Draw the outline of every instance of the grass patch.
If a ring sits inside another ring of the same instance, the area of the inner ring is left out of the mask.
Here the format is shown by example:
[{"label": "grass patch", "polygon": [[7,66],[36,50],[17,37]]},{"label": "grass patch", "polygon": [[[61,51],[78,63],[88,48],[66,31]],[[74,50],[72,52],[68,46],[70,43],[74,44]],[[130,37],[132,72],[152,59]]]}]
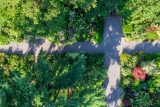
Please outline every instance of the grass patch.
[{"label": "grass patch", "polygon": [[153,41],[159,39],[159,37],[156,32],[147,32],[146,35],[146,39],[150,40],[148,41]]},{"label": "grass patch", "polygon": [[124,24],[122,27],[124,35],[125,34],[132,33],[133,31],[133,25],[129,24]]}]

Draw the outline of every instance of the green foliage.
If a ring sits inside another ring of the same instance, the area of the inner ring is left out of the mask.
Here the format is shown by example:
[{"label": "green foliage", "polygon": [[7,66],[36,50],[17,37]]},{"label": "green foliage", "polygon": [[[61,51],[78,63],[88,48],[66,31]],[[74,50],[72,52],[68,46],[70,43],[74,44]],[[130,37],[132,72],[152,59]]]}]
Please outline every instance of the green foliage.
[{"label": "green foliage", "polygon": [[2,90],[0,90],[0,107],[5,107],[6,105],[6,93]]},{"label": "green foliage", "polygon": [[153,53],[151,54],[144,54],[143,57],[144,61],[150,61],[154,59],[156,63],[158,61],[159,61],[160,54],[158,53]]},{"label": "green foliage", "polygon": [[114,2],[107,0],[72,0],[32,0],[1,0],[0,3],[0,39],[0,44],[5,44],[10,42],[11,41],[20,41],[24,39],[30,39],[34,38],[38,36],[47,38],[54,43],[59,43],[67,45],[78,41],[83,41],[87,39],[82,37],[84,36],[82,35],[87,35],[87,37],[91,37],[87,40],[97,43],[101,42],[101,39],[103,31],[103,22],[104,18],[108,15],[109,11],[114,7]]},{"label": "green foliage", "polygon": [[134,28],[133,24],[126,23],[123,18],[123,27],[122,25],[123,32],[124,34],[128,33],[132,33],[134,31],[133,28],[134,30],[133,26]]},{"label": "green foliage", "polygon": [[[61,55],[51,55],[45,56],[47,55],[41,54],[38,58],[38,63],[34,65],[33,56],[28,56],[24,58],[19,56],[14,55],[10,55],[0,54],[0,79],[1,77],[0,84],[0,104],[2,105],[7,104],[4,106],[14,106],[19,107],[24,106],[28,107],[32,106],[37,107],[41,107],[66,106],[70,107],[71,106],[78,106],[82,107],[89,106],[94,107],[95,105],[99,107],[105,106],[104,97],[104,91],[102,85],[105,79],[106,75],[105,76],[106,71],[103,65],[103,56],[93,56],[76,53],[69,53]],[[68,100],[68,94],[67,92],[68,88],[72,88],[73,92]]]},{"label": "green foliage", "polygon": [[94,44],[95,43],[100,43],[102,40],[103,39],[101,35],[100,37],[101,34],[98,32],[96,32],[92,34]]},{"label": "green foliage", "polygon": [[140,92],[142,93],[138,93],[137,97],[133,99],[133,101],[132,102],[135,107],[140,107],[138,106],[145,107],[150,107],[152,104],[150,97],[148,93]]},{"label": "green foliage", "polygon": [[123,25],[123,33],[132,33],[133,31],[133,25]]},{"label": "green foliage", "polygon": [[[132,35],[131,38],[134,38],[134,39],[139,40],[141,39],[142,40],[150,39],[150,38],[142,36],[146,33],[146,29],[149,27],[154,26],[160,26],[160,19],[159,21],[160,13],[160,1],[158,0],[151,0],[147,1],[141,0],[128,0],[126,1],[122,0],[118,0],[117,3],[117,8],[119,15],[120,15],[124,18],[125,22],[130,23],[128,24],[134,25],[134,30]],[[153,40],[158,39],[157,36],[154,35],[154,37],[152,34],[151,39],[153,39]],[[135,36],[135,35],[138,36],[135,39]]]},{"label": "green foliage", "polygon": [[147,32],[146,35],[147,37],[146,38],[151,41],[158,39],[158,36],[156,32]]},{"label": "green foliage", "polygon": [[73,87],[76,83],[76,85],[83,79],[82,77],[85,71],[85,67],[86,63],[85,60],[85,56],[80,56],[80,58],[72,65],[74,66],[72,66],[68,69],[69,73],[68,71],[66,75],[66,73],[62,75],[61,76],[61,77],[56,80],[57,82],[56,81],[55,86],[56,88],[60,88]]},{"label": "green foliage", "polygon": [[159,82],[160,78],[160,75],[158,74],[157,74],[153,76],[151,81],[149,81],[148,86],[149,84],[150,92],[155,92],[159,90],[160,86],[160,80]]},{"label": "green foliage", "polygon": [[[60,1],[54,0],[1,0],[0,5],[0,39],[0,44],[5,44],[11,41],[20,41],[24,39],[30,39],[34,38],[38,36],[46,37],[47,38],[54,43],[59,43],[67,45],[75,42],[80,41],[88,40],[97,43],[101,42],[102,32],[103,23],[102,23],[106,16],[108,16],[109,12],[114,9],[118,12],[119,15],[123,17],[125,22],[129,24],[123,26],[123,32],[133,32],[133,24],[134,26],[134,31],[131,35],[133,36],[126,36],[135,39],[140,39],[144,40],[149,39],[157,39],[157,36],[153,35],[149,36],[150,37],[145,36],[147,28],[153,26],[159,26],[160,22],[159,20],[160,14],[160,1],[156,0],[145,1],[141,0],[125,0],[127,1],[121,0],[116,1],[108,0],[58,0]],[[86,35],[85,39],[82,35]]]},{"label": "green foliage", "polygon": [[153,61],[149,61],[141,62],[141,66],[144,71],[150,76],[158,72],[159,72],[159,70],[157,66],[154,61],[153,59]]},{"label": "green foliage", "polygon": [[[122,54],[120,58],[121,62],[121,82],[120,84],[123,90],[123,94],[122,99],[128,99],[131,101],[131,105],[136,107],[143,106],[141,107],[159,106],[160,104],[159,100],[160,80],[160,76],[159,69],[160,69],[158,65],[160,61],[159,58],[160,58],[160,54],[143,54],[143,52],[139,52],[132,55],[124,53],[125,54]],[[143,81],[135,80],[132,75],[133,68],[132,64],[129,63],[134,61],[131,60],[134,60],[134,57],[137,57],[137,66],[142,68],[145,73],[147,73],[146,79]]]},{"label": "green foliage", "polygon": [[133,69],[137,64],[138,60],[138,56],[135,55],[133,56],[126,53],[124,53],[120,55],[121,64],[122,66],[126,66]]}]

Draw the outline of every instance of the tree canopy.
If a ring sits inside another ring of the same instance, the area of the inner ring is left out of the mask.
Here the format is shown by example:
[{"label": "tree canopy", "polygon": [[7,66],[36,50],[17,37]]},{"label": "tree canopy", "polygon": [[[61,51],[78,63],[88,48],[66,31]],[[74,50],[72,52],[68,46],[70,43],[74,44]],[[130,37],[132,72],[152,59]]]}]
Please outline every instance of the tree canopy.
[{"label": "tree canopy", "polygon": [[108,7],[111,7],[110,6],[107,1],[101,0],[46,0],[0,0],[0,44],[7,43],[10,41],[19,41],[27,38],[28,39],[33,38],[38,36],[45,37],[46,37],[55,43],[59,42],[60,43],[65,43],[67,44],[72,43],[77,41],[81,41],[85,39],[90,40],[94,40],[98,42],[100,38],[95,35],[102,36],[100,32],[102,32],[103,25],[99,25],[103,19],[102,17],[106,16],[107,15],[109,10]]},{"label": "tree canopy", "polygon": [[54,43],[58,43],[69,44],[79,41],[88,40],[97,43],[101,41],[103,29],[103,22],[104,18],[108,15],[110,11],[116,9],[119,15],[123,17],[125,21],[136,26],[135,29],[136,32],[144,32],[147,27],[150,26],[160,24],[159,18],[160,16],[160,0],[151,0],[147,1],[143,0],[120,0],[116,1],[108,0],[0,0],[0,44],[4,44],[13,41],[20,41],[24,39],[31,39],[37,37],[45,37]]},{"label": "tree canopy", "polygon": [[67,107],[74,106],[72,107],[79,106],[84,106],[84,107],[88,106],[92,107],[99,106],[105,106],[104,95],[103,83],[106,77],[106,71],[103,65],[103,56],[93,56],[75,53],[68,53],[61,55],[51,55],[47,56],[43,54],[39,56],[37,64],[34,65],[33,56],[24,57],[20,57],[15,55],[8,55],[0,54],[0,107],[4,107],[8,106],[15,107],[46,107],[63,106]]}]

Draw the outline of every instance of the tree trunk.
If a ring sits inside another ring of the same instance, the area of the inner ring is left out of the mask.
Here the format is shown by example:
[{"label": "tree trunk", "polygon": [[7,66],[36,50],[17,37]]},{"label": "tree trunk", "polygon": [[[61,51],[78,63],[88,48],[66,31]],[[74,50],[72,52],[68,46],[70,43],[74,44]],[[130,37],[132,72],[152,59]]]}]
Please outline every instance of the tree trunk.
[{"label": "tree trunk", "polygon": [[67,100],[69,100],[73,94],[73,92],[72,88],[69,87],[67,91]]},{"label": "tree trunk", "polygon": [[38,56],[34,55],[34,64],[37,64],[37,57]]}]

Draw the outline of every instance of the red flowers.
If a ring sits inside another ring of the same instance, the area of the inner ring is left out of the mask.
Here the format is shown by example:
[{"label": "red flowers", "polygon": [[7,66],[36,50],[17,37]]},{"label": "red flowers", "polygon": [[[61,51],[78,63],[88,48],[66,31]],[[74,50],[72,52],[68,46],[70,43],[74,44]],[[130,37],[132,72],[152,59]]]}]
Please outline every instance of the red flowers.
[{"label": "red flowers", "polygon": [[135,79],[140,80],[145,80],[146,76],[146,75],[145,71],[144,73],[141,67],[138,67],[134,68],[134,69],[132,73],[133,77],[135,77]]}]

